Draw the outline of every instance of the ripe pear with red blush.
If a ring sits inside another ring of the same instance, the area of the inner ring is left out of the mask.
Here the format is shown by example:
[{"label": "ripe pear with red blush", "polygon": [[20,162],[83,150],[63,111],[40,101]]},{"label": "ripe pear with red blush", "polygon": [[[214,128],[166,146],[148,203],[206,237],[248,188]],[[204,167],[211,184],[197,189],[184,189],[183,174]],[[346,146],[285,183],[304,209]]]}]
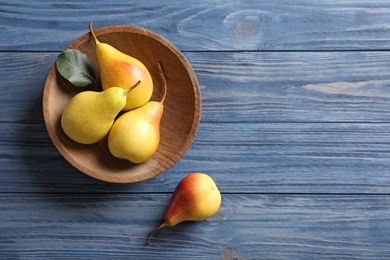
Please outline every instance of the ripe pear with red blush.
[{"label": "ripe pear with red blush", "polygon": [[181,180],[177,186],[172,196],[165,214],[165,222],[151,231],[147,236],[146,242],[150,245],[150,237],[153,233],[162,228],[168,226],[174,226],[185,221],[200,221],[208,219],[218,211],[221,203],[221,195],[213,179],[207,174],[197,172],[188,175]]},{"label": "ripe pear with red blush", "polygon": [[115,86],[127,89],[131,86],[140,81],[139,87],[127,95],[127,101],[122,111],[128,111],[140,107],[148,102],[152,95],[153,89],[153,82],[152,77],[146,66],[139,60],[118,50],[109,44],[100,42],[97,38],[92,27],[92,22],[89,26],[92,37],[96,45],[96,55],[98,63],[102,87],[104,90]]}]

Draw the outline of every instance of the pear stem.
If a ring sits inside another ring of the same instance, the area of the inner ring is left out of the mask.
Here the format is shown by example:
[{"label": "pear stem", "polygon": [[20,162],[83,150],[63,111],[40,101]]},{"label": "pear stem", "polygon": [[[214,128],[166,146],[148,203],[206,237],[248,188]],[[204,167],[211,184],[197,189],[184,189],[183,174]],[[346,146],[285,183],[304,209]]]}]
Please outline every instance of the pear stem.
[{"label": "pear stem", "polygon": [[89,23],[89,28],[92,35],[94,39],[96,44],[99,44],[100,43],[97,38],[93,30],[92,26],[92,22]]},{"label": "pear stem", "polygon": [[164,88],[164,94],[162,98],[161,103],[164,103],[167,92],[167,84],[165,75],[163,71],[162,66],[160,62],[158,62],[158,66],[159,72],[163,82]]},{"label": "pear stem", "polygon": [[141,80],[138,81],[138,82],[131,87],[125,90],[125,95],[126,95],[138,86],[141,82]]},{"label": "pear stem", "polygon": [[93,80],[95,87],[96,91],[99,91],[98,85],[97,84],[96,79],[93,79]]},{"label": "pear stem", "polygon": [[147,235],[146,242],[149,246],[150,244],[150,236],[157,231],[162,228],[166,226],[166,223],[165,222],[159,226],[148,233],[150,234]]}]

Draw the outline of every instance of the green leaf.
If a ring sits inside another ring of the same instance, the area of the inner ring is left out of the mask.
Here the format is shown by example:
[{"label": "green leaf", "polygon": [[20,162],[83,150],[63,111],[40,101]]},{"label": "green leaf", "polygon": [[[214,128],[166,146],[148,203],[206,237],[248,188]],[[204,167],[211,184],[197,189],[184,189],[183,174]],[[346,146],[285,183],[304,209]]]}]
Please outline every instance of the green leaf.
[{"label": "green leaf", "polygon": [[69,49],[62,52],[58,57],[56,63],[56,67],[58,71],[63,77],[69,81],[74,85],[78,87],[84,87],[96,82],[95,81],[96,77],[96,73],[92,62],[88,56],[82,52],[78,50],[74,49]]}]

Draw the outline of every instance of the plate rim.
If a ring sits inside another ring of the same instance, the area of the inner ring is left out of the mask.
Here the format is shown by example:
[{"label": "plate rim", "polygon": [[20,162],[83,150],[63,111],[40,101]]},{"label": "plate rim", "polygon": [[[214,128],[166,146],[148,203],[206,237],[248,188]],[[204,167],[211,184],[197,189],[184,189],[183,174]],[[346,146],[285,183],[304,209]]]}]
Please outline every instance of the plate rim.
[{"label": "plate rim", "polygon": [[[182,63],[191,81],[194,98],[194,106],[195,110],[191,122],[191,129],[182,144],[181,149],[175,152],[173,158],[170,159],[168,164],[159,164],[160,171],[149,171],[150,174],[143,174],[138,178],[123,176],[118,177],[114,176],[103,176],[93,171],[93,169],[84,167],[70,154],[68,150],[61,145],[62,143],[56,132],[53,123],[49,127],[50,119],[50,113],[48,103],[51,82],[56,72],[56,59],[50,69],[46,78],[42,98],[43,116],[46,129],[52,142],[64,159],[79,171],[93,178],[103,181],[113,183],[133,183],[142,181],[156,177],[170,168],[177,163],[188,150],[192,144],[199,129],[200,122],[202,111],[202,103],[199,83],[193,68],[182,52],[171,42],[162,36],[145,28],[131,25],[112,25],[94,29],[96,36],[114,33],[134,33],[153,38],[168,48]],[[90,33],[91,32],[87,32],[76,39],[63,50],[74,48],[77,49],[79,46],[92,39]]]}]

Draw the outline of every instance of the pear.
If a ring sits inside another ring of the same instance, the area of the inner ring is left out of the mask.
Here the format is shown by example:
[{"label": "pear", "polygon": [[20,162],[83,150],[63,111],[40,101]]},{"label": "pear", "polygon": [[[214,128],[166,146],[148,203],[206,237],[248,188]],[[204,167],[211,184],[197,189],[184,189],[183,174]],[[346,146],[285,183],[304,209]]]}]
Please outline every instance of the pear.
[{"label": "pear", "polygon": [[134,86],[126,90],[118,87],[113,87],[100,92],[94,91],[83,91],[72,97],[66,105],[62,114],[61,121],[61,126],[66,135],[73,140],[79,143],[86,144],[90,144],[95,143],[103,139],[107,135],[113,124],[116,117],[126,104],[126,95],[138,85],[136,83]]},{"label": "pear", "polygon": [[124,113],[116,120],[110,131],[108,138],[108,146],[111,154],[115,157],[128,160],[134,163],[142,163],[151,158],[158,148],[160,140],[160,123],[164,109],[163,103],[165,99],[167,88],[165,77],[160,64],[158,64],[160,74],[163,80],[165,92],[161,101],[150,101],[140,107]]},{"label": "pear", "polygon": [[99,67],[100,77],[103,90],[115,86],[126,89],[135,84],[136,82],[141,81],[141,84],[127,96],[127,102],[122,110],[127,111],[142,106],[150,100],[153,90],[153,84],[152,77],[145,65],[139,60],[120,51],[107,43],[100,43],[95,34],[92,28],[92,22],[89,25],[90,30],[96,45],[96,55]]},{"label": "pear", "polygon": [[147,236],[146,242],[150,245],[150,237],[153,233],[162,228],[168,226],[174,226],[184,221],[202,221],[214,215],[219,209],[221,202],[221,195],[213,179],[207,174],[197,172],[188,175],[181,180],[177,186],[173,194],[165,213],[165,222],[151,231]]}]

